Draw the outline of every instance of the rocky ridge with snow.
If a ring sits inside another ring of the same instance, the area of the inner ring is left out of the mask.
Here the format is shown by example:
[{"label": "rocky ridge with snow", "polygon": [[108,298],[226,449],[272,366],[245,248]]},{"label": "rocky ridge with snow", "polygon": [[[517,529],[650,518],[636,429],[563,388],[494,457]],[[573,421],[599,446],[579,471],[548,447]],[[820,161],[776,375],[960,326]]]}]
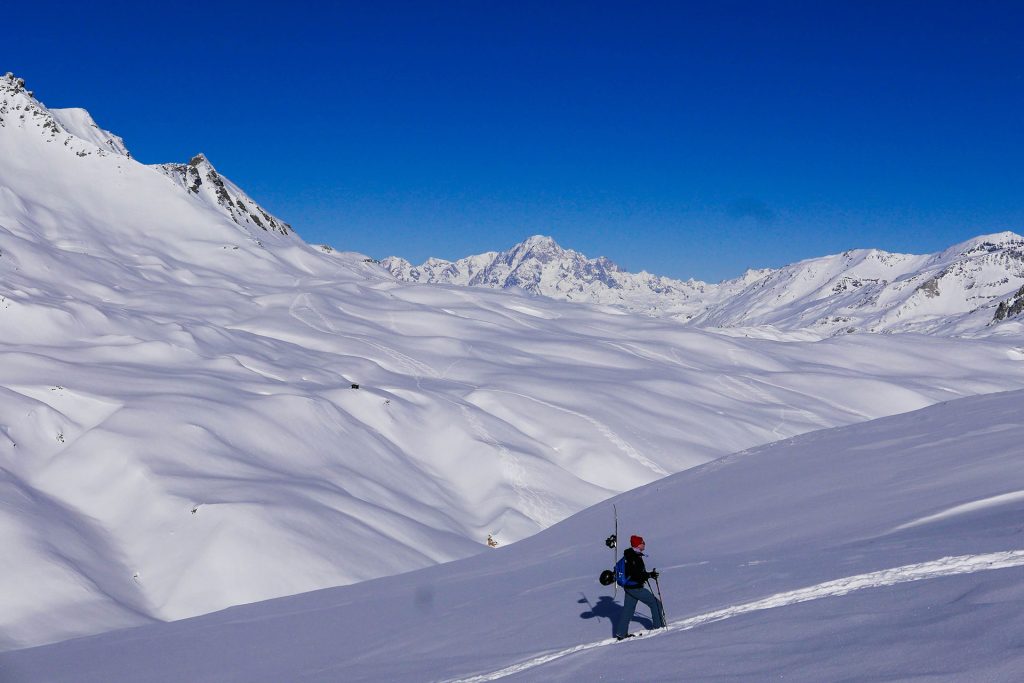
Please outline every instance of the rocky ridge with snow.
[{"label": "rocky ridge with snow", "polygon": [[[0,80],[0,127],[37,128],[49,143],[58,143],[81,158],[93,155],[112,155],[131,160],[131,155],[121,137],[99,127],[88,111],[80,108],[50,109],[35,98],[34,93],[26,88],[24,80],[8,72]],[[290,226],[264,209],[236,185],[218,172],[203,154],[198,154],[186,164],[169,163],[149,166],[173,181],[176,185],[186,191],[191,199],[222,214],[247,231],[255,227],[264,233],[272,232],[281,236],[288,236],[291,232]],[[253,240],[259,242],[260,233],[250,232]]]},{"label": "rocky ridge with snow", "polygon": [[852,250],[836,255],[805,260],[779,269],[750,270],[739,278],[716,284],[624,272],[607,258],[589,259],[575,251],[564,249],[549,237],[534,236],[507,251],[486,253],[453,262],[433,258],[418,267],[396,256],[381,261],[392,274],[405,281],[503,288],[520,288],[537,295],[577,302],[612,305],[631,312],[676,319],[694,326],[746,332],[753,328],[789,333],[805,332],[820,338],[838,334],[909,332],[946,335],[1019,334],[1024,328],[1013,314],[997,315],[1000,304],[1024,284],[1024,238],[1012,232],[980,236],[931,255],[904,255],[873,249]]},{"label": "rocky ridge with snow", "polygon": [[271,231],[287,236],[291,231],[291,226],[270,214],[231,181],[219,174],[213,166],[203,154],[198,154],[186,164],[163,164],[156,167],[192,195],[219,209],[239,225],[256,227],[266,231]]},{"label": "rocky ridge with snow", "polygon": [[120,138],[99,128],[84,109],[48,109],[34,97],[34,93],[26,87],[24,80],[8,72],[0,80],[0,127],[31,127],[40,131],[48,143],[58,142],[81,158],[95,153],[112,154],[128,157],[127,149]]},{"label": "rocky ridge with snow", "polygon": [[99,127],[86,110],[79,108],[68,108],[64,109],[49,109],[50,113],[67,132],[77,138],[91,142],[101,149],[112,153],[130,158],[131,155],[121,137]]}]

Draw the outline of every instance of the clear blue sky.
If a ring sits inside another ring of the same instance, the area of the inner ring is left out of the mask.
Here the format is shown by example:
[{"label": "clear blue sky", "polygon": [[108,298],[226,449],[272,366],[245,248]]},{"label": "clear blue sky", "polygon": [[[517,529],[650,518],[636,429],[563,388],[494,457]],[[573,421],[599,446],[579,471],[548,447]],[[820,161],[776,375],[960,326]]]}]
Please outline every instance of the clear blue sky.
[{"label": "clear blue sky", "polygon": [[0,70],[16,72],[49,107],[86,107],[101,125],[119,134],[142,162],[185,161],[198,151],[270,210],[291,223],[306,240],[377,256],[400,255],[415,262],[508,248],[531,234],[542,233],[590,256],[605,255],[629,270],[714,281],[739,275],[746,267],[767,267],[862,246],[916,253],[935,251],[978,234],[1024,227],[1024,2],[621,2],[293,2],[18,3],[5,6]]}]

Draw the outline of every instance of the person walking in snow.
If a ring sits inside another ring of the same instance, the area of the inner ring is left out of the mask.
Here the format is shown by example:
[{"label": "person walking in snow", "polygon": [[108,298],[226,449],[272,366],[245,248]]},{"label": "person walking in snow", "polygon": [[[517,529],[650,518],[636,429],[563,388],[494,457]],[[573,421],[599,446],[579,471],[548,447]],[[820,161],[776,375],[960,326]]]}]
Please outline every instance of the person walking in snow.
[{"label": "person walking in snow", "polygon": [[645,585],[648,579],[657,579],[659,575],[656,569],[650,572],[646,571],[644,559],[645,540],[640,536],[634,535],[630,537],[631,547],[623,552],[626,582],[623,587],[625,595],[623,609],[616,624],[614,635],[618,641],[631,636],[627,631],[635,612],[637,601],[642,602],[650,608],[654,630],[665,626],[661,602]]}]

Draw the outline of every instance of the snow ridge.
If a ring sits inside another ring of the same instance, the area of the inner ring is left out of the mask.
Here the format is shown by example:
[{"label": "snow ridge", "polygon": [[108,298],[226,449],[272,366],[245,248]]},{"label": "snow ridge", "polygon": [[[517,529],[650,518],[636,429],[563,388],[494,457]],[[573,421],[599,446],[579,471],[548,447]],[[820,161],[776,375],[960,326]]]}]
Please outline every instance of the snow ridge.
[{"label": "snow ridge", "polygon": [[186,164],[171,163],[154,166],[159,170],[192,195],[226,215],[238,225],[257,227],[266,232],[275,232],[283,236],[291,234],[291,226],[268,212],[231,181],[219,174],[206,157],[200,153],[194,157]]},{"label": "snow ridge", "polygon": [[54,118],[71,134],[79,138],[93,143],[99,148],[131,159],[131,155],[121,137],[99,127],[87,110],[79,108],[66,108],[64,109],[48,109]]},{"label": "snow ridge", "polygon": [[109,154],[130,157],[122,138],[99,128],[88,113],[82,109],[50,110],[35,98],[33,91],[27,89],[24,79],[7,72],[0,80],[0,128],[36,129],[48,143],[58,142],[79,157],[86,157],[95,154],[104,155]]}]

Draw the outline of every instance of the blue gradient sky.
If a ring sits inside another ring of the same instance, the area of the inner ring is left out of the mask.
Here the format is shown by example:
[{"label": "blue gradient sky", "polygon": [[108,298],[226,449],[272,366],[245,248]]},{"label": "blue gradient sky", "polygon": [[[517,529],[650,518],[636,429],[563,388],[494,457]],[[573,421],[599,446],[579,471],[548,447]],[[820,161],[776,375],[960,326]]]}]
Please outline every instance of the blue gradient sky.
[{"label": "blue gradient sky", "polygon": [[508,247],[532,234],[543,233],[589,256],[605,255],[629,270],[714,281],[739,275],[746,267],[767,267],[862,246],[925,254],[982,233],[1024,229],[1024,2],[949,2],[474,2],[340,3],[295,1],[286,3],[34,3],[5,7],[0,70],[16,72],[49,107],[86,107],[101,125],[123,136],[136,158],[146,163],[186,160],[198,152],[311,242],[419,262],[430,256],[449,258]]}]

